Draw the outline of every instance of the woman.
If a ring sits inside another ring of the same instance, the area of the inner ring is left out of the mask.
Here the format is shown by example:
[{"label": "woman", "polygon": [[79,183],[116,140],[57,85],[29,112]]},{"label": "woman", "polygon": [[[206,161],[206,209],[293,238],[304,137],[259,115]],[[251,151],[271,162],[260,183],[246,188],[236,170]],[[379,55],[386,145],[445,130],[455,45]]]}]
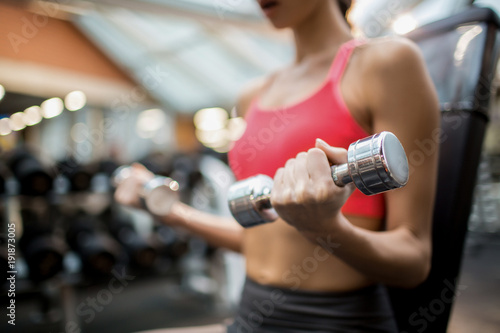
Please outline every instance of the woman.
[{"label": "woman", "polygon": [[[431,252],[430,233],[436,180],[437,154],[431,154],[418,161],[410,161],[410,179],[405,188],[374,196],[364,196],[350,186],[340,188],[334,184],[330,174],[330,165],[345,163],[347,159],[345,148],[353,141],[381,131],[391,131],[399,138],[408,156],[423,142],[435,142],[440,127],[437,98],[420,53],[415,45],[403,38],[385,38],[363,41],[354,39],[344,16],[350,3],[340,0],[258,0],[259,4],[269,21],[277,28],[290,28],[293,32],[296,50],[295,61],[287,67],[251,85],[243,92],[237,107],[239,114],[247,119],[247,130],[229,154],[230,164],[237,178],[242,179],[260,173],[275,176],[271,202],[281,218],[275,222],[244,230],[233,220],[205,214],[181,203],[175,204],[170,215],[163,218],[166,223],[184,227],[215,245],[242,252],[246,258],[247,277],[238,314],[228,332],[268,332],[283,331],[306,332],[397,332],[382,284],[410,288],[421,283],[429,273]],[[143,182],[153,176],[140,166],[135,166],[135,176],[119,187],[115,195],[118,201],[127,204],[137,204],[137,192]]]}]

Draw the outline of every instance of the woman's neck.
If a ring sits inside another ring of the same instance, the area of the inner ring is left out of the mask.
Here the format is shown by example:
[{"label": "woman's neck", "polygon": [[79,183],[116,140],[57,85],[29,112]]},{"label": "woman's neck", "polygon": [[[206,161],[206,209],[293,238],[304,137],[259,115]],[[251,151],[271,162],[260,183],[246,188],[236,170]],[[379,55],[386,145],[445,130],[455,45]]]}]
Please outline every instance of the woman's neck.
[{"label": "woman's neck", "polygon": [[322,54],[335,52],[341,44],[353,38],[350,29],[337,4],[333,1],[328,1],[324,1],[324,5],[321,6],[304,21],[296,27],[292,28],[294,36],[296,51],[296,63],[300,63],[309,58],[317,56]]}]

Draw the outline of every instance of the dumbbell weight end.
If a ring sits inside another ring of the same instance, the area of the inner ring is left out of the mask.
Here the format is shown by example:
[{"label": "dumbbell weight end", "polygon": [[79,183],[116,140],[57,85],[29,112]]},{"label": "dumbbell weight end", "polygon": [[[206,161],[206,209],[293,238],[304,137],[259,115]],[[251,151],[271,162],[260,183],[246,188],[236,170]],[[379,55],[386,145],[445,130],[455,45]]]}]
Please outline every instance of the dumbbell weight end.
[{"label": "dumbbell weight end", "polygon": [[229,200],[229,207],[232,214],[239,223],[246,228],[274,221],[279,217],[270,202],[270,196],[273,185],[273,179],[269,176],[261,174],[238,182],[231,186],[228,196]]},{"label": "dumbbell weight end", "polygon": [[405,152],[401,144],[395,135],[390,132],[385,131],[366,138],[358,140],[350,145],[348,149],[348,162],[345,164],[331,166],[332,177],[336,185],[341,187],[353,182],[358,189],[366,195],[372,195],[395,189],[400,188],[406,185],[409,177],[409,171],[408,164]]}]

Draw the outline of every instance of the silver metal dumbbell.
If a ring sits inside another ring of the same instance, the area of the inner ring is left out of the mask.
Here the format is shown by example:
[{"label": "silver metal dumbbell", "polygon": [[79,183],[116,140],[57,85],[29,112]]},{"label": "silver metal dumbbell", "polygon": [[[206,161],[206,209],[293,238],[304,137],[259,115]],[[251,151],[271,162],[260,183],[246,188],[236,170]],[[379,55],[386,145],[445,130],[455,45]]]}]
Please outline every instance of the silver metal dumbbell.
[{"label": "silver metal dumbbell", "polygon": [[[142,206],[155,215],[167,215],[170,211],[173,204],[179,200],[178,189],[179,191],[179,184],[174,180],[168,177],[156,176],[145,183],[139,195]],[[122,166],[113,173],[112,180],[115,187],[116,187],[131,176],[131,166]]]},{"label": "silver metal dumbbell", "polygon": [[[357,141],[351,144],[348,149],[348,163],[331,167],[332,175],[335,185],[342,187],[352,182],[363,194],[370,195],[380,193],[405,186],[408,180],[409,172],[407,158],[401,143],[393,133],[385,131]],[[273,186],[273,179],[265,175],[259,175],[237,182],[229,188],[228,198],[230,211],[236,220],[244,227],[250,227],[274,221],[279,217],[270,202],[271,190]]]}]

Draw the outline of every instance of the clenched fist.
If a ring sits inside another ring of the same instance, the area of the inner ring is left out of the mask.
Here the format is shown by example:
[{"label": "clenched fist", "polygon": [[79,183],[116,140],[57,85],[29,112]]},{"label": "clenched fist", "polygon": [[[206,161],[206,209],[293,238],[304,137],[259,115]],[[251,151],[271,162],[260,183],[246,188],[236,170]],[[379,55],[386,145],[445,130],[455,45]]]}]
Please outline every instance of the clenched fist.
[{"label": "clenched fist", "polygon": [[140,196],[144,186],[146,183],[156,176],[141,164],[135,163],[130,166],[130,175],[127,177],[118,185],[114,195],[116,201],[121,204],[138,208],[143,208],[140,201]]},{"label": "clenched fist", "polygon": [[355,188],[352,184],[342,187],[336,186],[333,180],[330,165],[347,163],[347,153],[345,149],[332,147],[318,138],[315,147],[306,152],[299,153],[295,158],[288,160],[284,167],[277,170],[274,179],[274,184],[271,195],[271,203],[281,218],[302,232],[320,233],[331,228],[342,207]]}]

